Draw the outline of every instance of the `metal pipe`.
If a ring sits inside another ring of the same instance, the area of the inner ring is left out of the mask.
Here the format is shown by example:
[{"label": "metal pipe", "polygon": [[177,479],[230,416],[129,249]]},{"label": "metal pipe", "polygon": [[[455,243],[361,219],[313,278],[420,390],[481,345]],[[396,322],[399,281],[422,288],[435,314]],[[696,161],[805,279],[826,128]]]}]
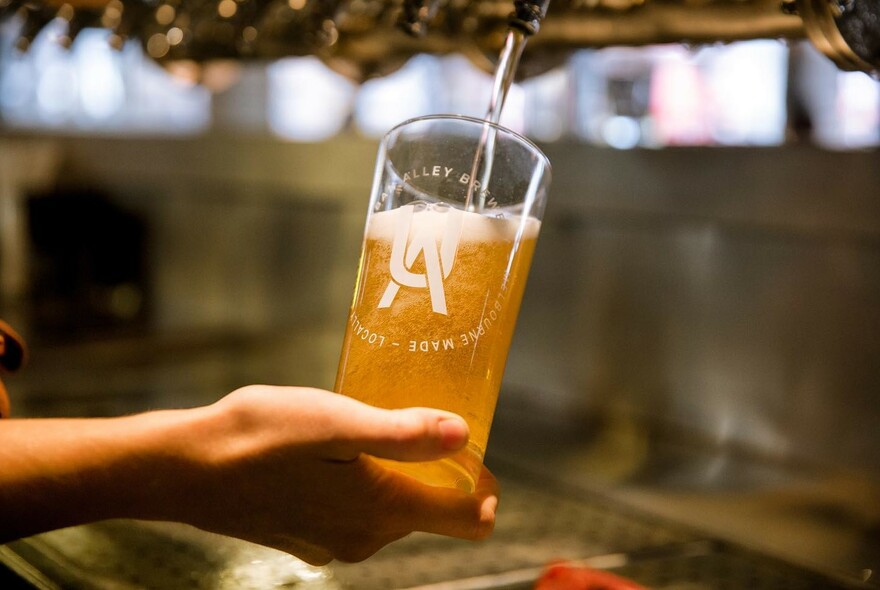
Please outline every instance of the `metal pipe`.
[{"label": "metal pipe", "polygon": [[[471,56],[479,66],[489,70],[491,63],[484,56],[497,55],[512,24],[530,35],[541,28],[531,43],[522,71],[534,73],[547,69],[576,49],[612,46],[634,46],[674,42],[707,43],[767,38],[808,39],[842,68],[880,71],[880,3],[875,0],[570,0],[555,0],[549,15],[542,19],[548,0],[357,0],[242,0],[235,3],[235,16],[225,14],[209,0],[179,0],[169,5],[178,19],[166,25],[157,24],[155,16],[167,0],[150,5],[138,0],[70,0],[76,11],[103,11],[102,23],[123,38],[138,38],[149,50],[148,41],[174,27],[185,30],[183,39],[193,39],[150,54],[158,60],[185,59],[204,61],[217,58],[262,59],[309,53],[344,66],[355,80],[387,72],[418,52],[442,53],[459,52]],[[62,0],[28,0],[27,9],[11,10],[24,0],[0,0],[5,15],[16,13],[26,16],[25,37],[32,37],[34,26],[45,22],[47,8]],[[290,25],[266,15],[285,13]],[[114,23],[108,11],[119,16]]]},{"label": "metal pipe", "polygon": [[800,39],[805,37],[804,23],[799,16],[781,11],[779,0],[753,0],[726,2],[711,2],[695,4],[678,0],[650,0],[642,4],[623,11],[599,10],[571,10],[550,16],[546,19],[540,35],[535,38],[535,44],[557,47],[601,47],[617,45],[635,46],[675,42],[701,43],[768,38]]}]

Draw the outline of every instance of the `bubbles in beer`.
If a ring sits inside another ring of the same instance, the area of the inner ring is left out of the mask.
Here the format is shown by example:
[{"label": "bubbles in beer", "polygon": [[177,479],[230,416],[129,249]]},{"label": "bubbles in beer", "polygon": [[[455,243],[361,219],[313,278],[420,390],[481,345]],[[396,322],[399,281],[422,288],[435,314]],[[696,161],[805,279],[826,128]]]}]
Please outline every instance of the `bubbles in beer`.
[{"label": "bubbles in beer", "polygon": [[[535,218],[511,219],[488,217],[438,204],[420,203],[374,214],[369,222],[354,301],[335,390],[379,407],[396,408],[412,406],[415,393],[421,406],[426,404],[462,415],[469,423],[471,435],[469,446],[446,466],[456,479],[465,476],[467,487],[473,487],[485,448],[506,358],[540,224]],[[432,256],[439,258],[452,214],[462,216],[453,264],[439,286],[427,280]],[[397,284],[392,273],[394,238],[405,221],[409,248],[413,247],[415,236],[427,234],[429,247],[414,254],[409,249],[401,254],[406,272],[414,278],[406,285]],[[437,313],[431,301],[442,287],[447,314]],[[386,307],[380,305],[390,286],[395,284],[393,302]],[[438,471],[437,464],[423,468]],[[513,247],[520,234],[519,247]]]}]

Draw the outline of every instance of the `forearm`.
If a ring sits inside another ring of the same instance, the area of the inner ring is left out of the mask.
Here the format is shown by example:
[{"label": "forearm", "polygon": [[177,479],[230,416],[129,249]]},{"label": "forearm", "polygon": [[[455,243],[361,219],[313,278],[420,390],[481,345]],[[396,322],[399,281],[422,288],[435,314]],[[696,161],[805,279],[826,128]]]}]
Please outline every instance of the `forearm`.
[{"label": "forearm", "polygon": [[157,412],[120,418],[96,419],[0,420],[0,542],[58,528],[112,518],[174,519],[183,509],[178,504],[188,497],[183,482],[192,480],[194,444],[193,426],[201,417],[195,410]]},{"label": "forearm", "polygon": [[281,549],[319,566],[334,558],[350,561],[362,560],[385,545],[416,530],[472,539],[485,538],[493,529],[498,484],[485,468],[474,495],[453,489],[431,487],[364,457],[368,455],[402,461],[428,461],[447,457],[467,444],[468,430],[463,418],[427,407],[385,411],[334,393],[310,388],[251,386],[235,391],[214,404],[190,410],[153,412],[124,418],[69,420],[0,420],[0,542],[66,526],[119,517],[183,522],[210,531]]}]

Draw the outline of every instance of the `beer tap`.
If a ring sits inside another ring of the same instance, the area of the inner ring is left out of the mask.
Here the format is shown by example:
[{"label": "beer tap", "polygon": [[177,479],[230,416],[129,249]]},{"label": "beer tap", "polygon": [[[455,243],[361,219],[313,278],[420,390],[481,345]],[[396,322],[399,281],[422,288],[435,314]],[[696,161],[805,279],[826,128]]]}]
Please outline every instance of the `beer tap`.
[{"label": "beer tap", "polygon": [[[65,32],[59,39],[59,43],[64,47],[69,49],[81,31],[86,28],[96,27],[100,26],[100,15],[92,11],[78,9],[74,9],[68,5],[64,5],[70,7],[70,11],[65,18],[67,21],[67,27]],[[61,16],[61,10],[59,10],[59,16]]]},{"label": "beer tap", "polygon": [[[217,59],[271,59],[289,55],[316,55],[357,81],[390,72],[417,53],[463,53],[485,71],[493,71],[499,50],[512,29],[534,40],[517,76],[534,76],[563,63],[575,49],[617,45],[636,46],[675,42],[706,43],[765,38],[795,40],[806,38],[843,68],[880,72],[880,3],[876,0],[714,0],[708,3],[683,0],[556,0],[552,14],[545,19],[549,0],[33,0],[0,0],[0,21],[14,17],[21,31],[18,47],[25,51],[39,32],[58,15],[68,22],[68,35],[58,35],[62,43],[71,43],[77,32],[97,18],[101,26],[112,31],[111,44],[120,48],[126,39],[137,39],[153,59],[201,62]],[[160,15],[174,14],[174,22],[158,22]],[[408,34],[394,32],[395,24]],[[60,8],[65,2],[73,8]]]},{"label": "beer tap", "polygon": [[56,17],[57,11],[51,7],[43,4],[22,3],[15,13],[22,19],[23,23],[19,32],[15,45],[17,49],[24,52],[28,50],[36,37],[43,29],[50,22]]},{"label": "beer tap", "polygon": [[441,6],[446,3],[445,0],[405,0],[403,4],[402,11],[398,23],[398,27],[414,37],[420,37],[425,35],[428,23],[433,20]]},{"label": "beer tap", "polygon": [[880,2],[865,0],[832,0],[825,2],[817,0],[796,0],[795,9],[805,22],[807,35],[813,43],[842,69],[880,72]]},{"label": "beer tap", "polygon": [[516,0],[514,3],[514,12],[510,15],[508,23],[510,27],[521,30],[527,37],[537,33],[549,7],[550,0]]},{"label": "beer tap", "polygon": [[[123,2],[123,0],[110,0],[104,7],[100,19],[101,25],[111,30],[110,45],[115,48],[121,50],[127,40],[131,38],[138,38],[144,28],[151,9],[145,2]],[[148,46],[148,39],[143,39],[144,44]]]}]

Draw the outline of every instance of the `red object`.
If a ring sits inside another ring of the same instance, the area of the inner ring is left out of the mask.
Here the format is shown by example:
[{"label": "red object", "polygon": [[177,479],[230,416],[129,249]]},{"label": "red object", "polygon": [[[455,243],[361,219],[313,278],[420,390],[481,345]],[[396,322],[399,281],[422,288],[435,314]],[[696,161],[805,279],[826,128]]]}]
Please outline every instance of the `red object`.
[{"label": "red object", "polygon": [[549,566],[535,584],[534,590],[648,590],[647,588],[627,579],[605,571],[561,563]]}]

